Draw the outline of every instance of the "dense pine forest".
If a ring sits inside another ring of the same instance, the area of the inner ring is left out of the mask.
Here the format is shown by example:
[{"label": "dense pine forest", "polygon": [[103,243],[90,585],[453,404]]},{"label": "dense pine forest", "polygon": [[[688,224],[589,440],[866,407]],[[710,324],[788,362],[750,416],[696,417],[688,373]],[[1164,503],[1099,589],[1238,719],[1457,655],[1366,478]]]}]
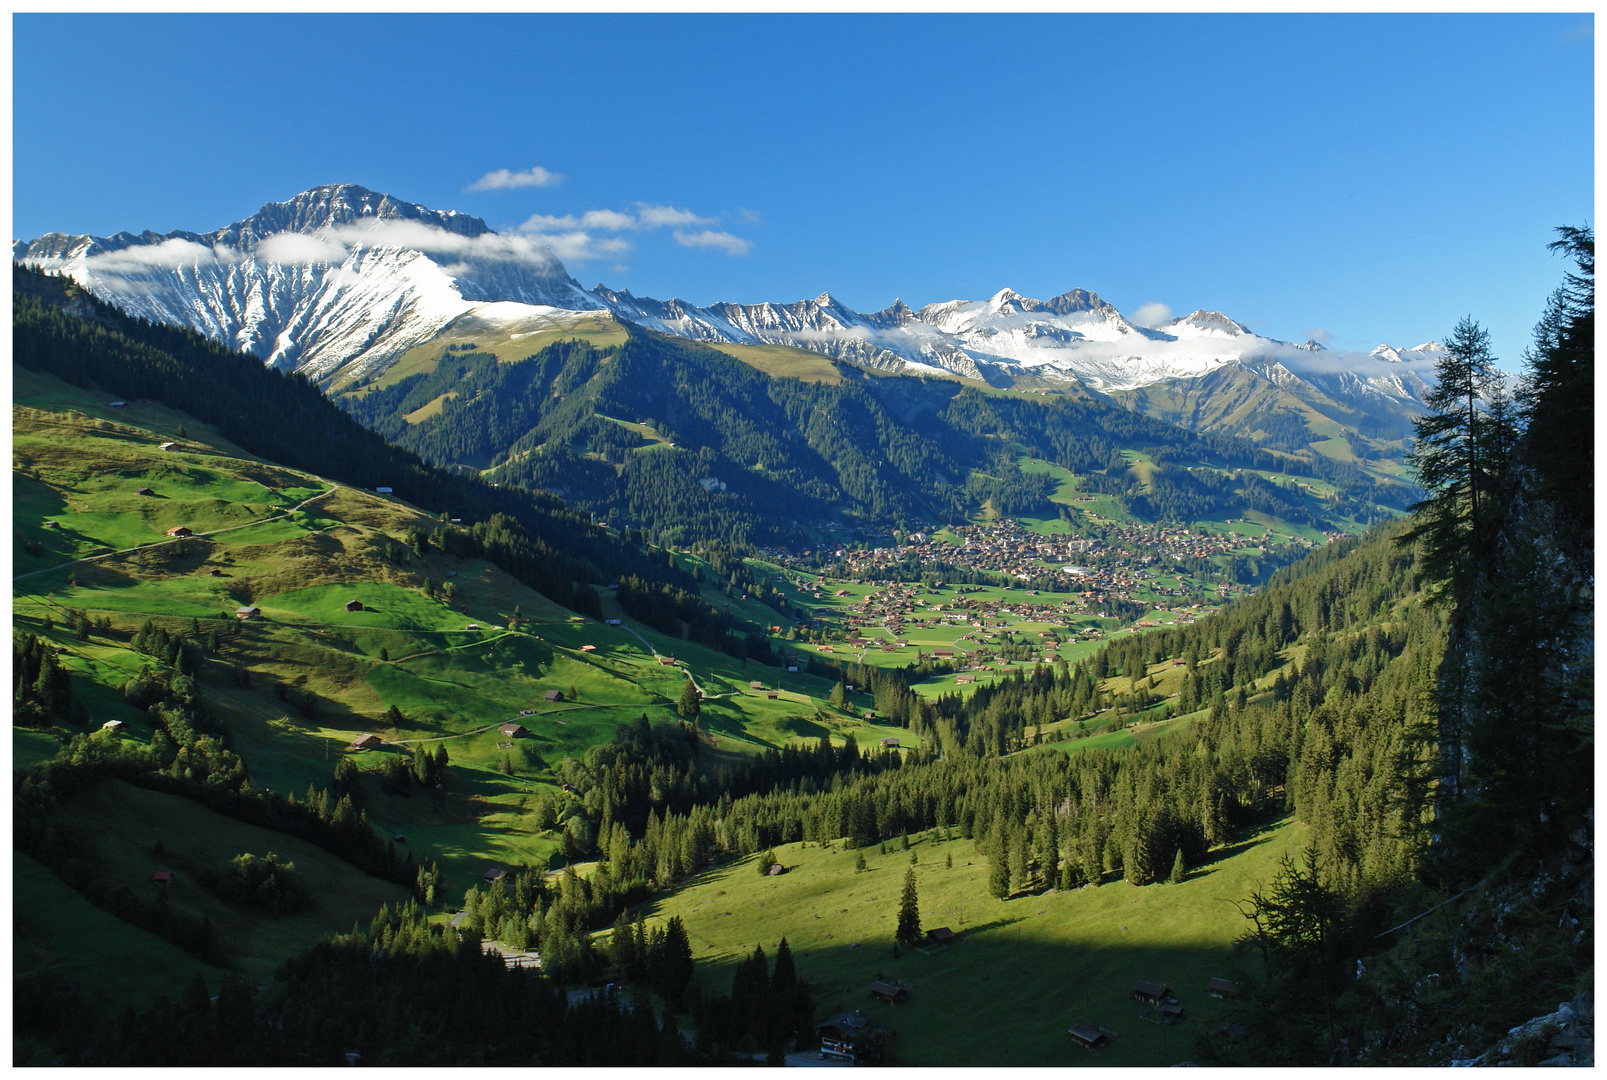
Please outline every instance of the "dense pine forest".
[{"label": "dense pine forest", "polygon": [[[680,920],[649,929],[631,908],[715,865],[788,844],[870,849],[919,833],[972,840],[998,901],[1055,890],[1166,887],[1257,828],[1293,817],[1305,850],[1253,895],[1227,898],[1244,914],[1231,1023],[1200,1030],[1199,1063],[1274,1066],[1447,1064],[1484,1054],[1507,1030],[1593,988],[1592,828],[1593,750],[1593,233],[1565,227],[1552,249],[1571,263],[1510,386],[1474,320],[1455,327],[1411,458],[1420,496],[1409,517],[1324,547],[1212,616],[1111,641],[1083,660],[1026,667],[965,696],[917,694],[931,661],[898,670],[812,659],[812,672],[868,692],[886,722],[921,737],[918,751],[804,739],[735,763],[712,755],[690,694],[681,721],[635,721],[556,769],[563,784],[535,812],[563,836],[566,871],[529,867],[445,895],[434,866],[402,856],[369,825],[351,771],[301,796],[255,793],[180,660],[206,641],[146,634],[143,644],[174,667],[142,691],[161,731],[153,747],[112,749],[77,735],[56,760],[16,773],[15,846],[53,867],[91,902],[206,958],[211,934],[88,877],[57,817],[62,799],[105,776],[172,793],[312,842],[415,895],[289,962],[257,992],[232,975],[214,1000],[202,986],[85,1039],[72,1036],[73,991],[47,982],[16,996],[17,1060],[85,1064],[402,1064],[707,1065],[807,1046],[814,1017],[807,957],[794,958],[783,925],[738,966],[729,996],[692,983],[693,955]],[[769,378],[712,351],[638,332],[614,350],[562,342],[517,365],[455,351],[430,374],[352,396],[343,415],[312,386],[180,331],[127,320],[19,270],[15,335],[18,364],[186,409],[250,451],[476,519],[414,541],[491,559],[577,613],[597,617],[594,583],[613,582],[629,615],[739,656],[774,660],[767,638],[701,600],[693,580],[635,534],[596,529],[573,505],[659,536],[743,545],[794,539],[785,522],[846,507],[870,520],[963,519],[979,497],[1026,508],[1045,496],[1030,477],[964,479],[993,460],[997,438],[1114,485],[1119,445],[1145,445],[1162,482],[1119,492],[1157,518],[1252,507],[1298,520],[1310,505],[1244,469],[1322,477],[1341,488],[1332,510],[1381,517],[1405,495],[1350,466],[1292,457],[1233,439],[1193,435],[1090,400],[1043,405],[944,384],[892,405],[869,376],[822,386]],[[22,634],[13,645],[15,722],[37,727],[84,708],[49,650]],[[1183,718],[1157,738],[1118,748],[1045,745],[1043,727],[1105,711],[1114,730],[1140,718]],[[274,866],[230,870],[262,903],[296,903]],[[544,974],[508,969],[480,947],[489,940],[542,953]],[[568,1002],[559,982],[632,986],[661,1012],[607,991]],[[626,453],[642,437],[599,414],[641,423],[687,450]],[[498,463],[498,488],[424,464]],[[408,426],[400,417],[451,390],[459,395],[432,424]],[[1175,699],[1151,694],[1158,665],[1184,671]],[[429,786],[447,765],[421,753],[410,782]],[[450,902],[460,918],[427,920]]]}]

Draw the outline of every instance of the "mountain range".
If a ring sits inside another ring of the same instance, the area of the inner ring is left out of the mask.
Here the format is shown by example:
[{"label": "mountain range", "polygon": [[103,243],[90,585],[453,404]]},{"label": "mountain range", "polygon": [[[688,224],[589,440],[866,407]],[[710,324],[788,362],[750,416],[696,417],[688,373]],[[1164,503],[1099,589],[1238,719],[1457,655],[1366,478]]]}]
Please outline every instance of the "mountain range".
[{"label": "mountain range", "polygon": [[187,326],[335,389],[375,379],[407,353],[457,326],[494,326],[514,337],[562,326],[580,312],[711,344],[786,346],[891,374],[970,379],[994,385],[1053,390],[1078,385],[1157,416],[1204,429],[1267,433],[1245,419],[1285,410],[1331,438],[1341,429],[1395,441],[1421,406],[1441,346],[1431,341],[1408,349],[1383,344],[1369,354],[1332,352],[1313,340],[1299,345],[1262,336],[1223,313],[1199,310],[1154,327],[1138,325],[1092,291],[1077,288],[1043,301],[1005,289],[982,301],[953,300],[912,309],[900,300],[879,312],[858,313],[828,293],[791,303],[695,305],[678,299],[656,300],[599,285],[585,290],[550,250],[519,234],[496,233],[481,219],[454,211],[438,211],[349,184],[319,186],[214,232],[122,233],[109,237],[56,233],[14,242],[13,260],[68,274],[94,295],[136,316]]}]

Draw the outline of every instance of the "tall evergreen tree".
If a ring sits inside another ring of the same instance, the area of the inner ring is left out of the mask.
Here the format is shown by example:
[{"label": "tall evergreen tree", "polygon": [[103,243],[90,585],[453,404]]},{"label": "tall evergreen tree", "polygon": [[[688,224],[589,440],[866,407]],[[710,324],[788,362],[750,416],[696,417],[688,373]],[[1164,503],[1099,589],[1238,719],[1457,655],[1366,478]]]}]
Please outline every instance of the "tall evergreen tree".
[{"label": "tall evergreen tree", "polygon": [[918,943],[921,937],[920,919],[918,907],[916,876],[914,866],[906,867],[901,899],[898,914],[896,937],[898,943],[907,946],[912,946]]}]

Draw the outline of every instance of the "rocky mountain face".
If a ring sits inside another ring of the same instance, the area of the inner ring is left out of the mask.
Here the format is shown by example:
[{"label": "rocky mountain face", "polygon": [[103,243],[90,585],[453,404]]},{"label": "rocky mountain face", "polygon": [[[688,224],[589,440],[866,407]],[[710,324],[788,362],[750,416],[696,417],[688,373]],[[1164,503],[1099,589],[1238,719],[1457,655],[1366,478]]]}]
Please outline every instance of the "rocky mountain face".
[{"label": "rocky mountain face", "polygon": [[1106,394],[1151,387],[1186,396],[1189,382],[1231,367],[1292,395],[1384,417],[1390,430],[1420,407],[1438,345],[1406,349],[1385,345],[1368,354],[1333,352],[1312,341],[1299,345],[1263,337],[1219,312],[1195,311],[1157,327],[1139,326],[1090,290],[1074,289],[1045,301],[1004,289],[983,301],[954,300],[912,309],[899,300],[880,312],[858,313],[828,293],[791,303],[694,305],[678,299],[657,300],[599,286],[583,290],[551,251],[517,234],[497,234],[478,218],[452,211],[436,211],[353,185],[328,185],[264,207],[253,216],[212,232],[122,233],[105,238],[54,233],[14,244],[13,259],[68,273],[95,295],[139,316],[186,325],[328,385],[367,379],[460,319],[494,305],[498,324],[549,322],[553,311],[598,311],[669,334],[701,341],[791,346],[888,373],[962,377],[1003,385],[1083,385]]}]

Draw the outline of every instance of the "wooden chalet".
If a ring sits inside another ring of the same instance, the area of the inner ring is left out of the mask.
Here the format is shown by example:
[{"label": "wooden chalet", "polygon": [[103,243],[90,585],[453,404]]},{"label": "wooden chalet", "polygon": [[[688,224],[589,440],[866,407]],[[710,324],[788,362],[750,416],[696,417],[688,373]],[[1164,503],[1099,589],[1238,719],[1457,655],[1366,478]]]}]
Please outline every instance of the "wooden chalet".
[{"label": "wooden chalet", "polygon": [[492,884],[503,879],[508,876],[507,871],[496,868],[492,868],[487,870],[482,877],[483,881],[488,884]]},{"label": "wooden chalet", "polygon": [[764,685],[762,681],[755,680],[750,682],[749,685],[750,690],[761,690],[765,689]]},{"label": "wooden chalet", "polygon": [[527,732],[525,727],[519,723],[510,721],[501,725],[499,730],[502,735],[509,738],[515,738],[524,736]]},{"label": "wooden chalet", "polygon": [[831,1057],[855,1062],[860,1048],[866,1039],[878,1033],[891,1034],[890,1029],[867,1016],[857,1009],[829,1019],[813,1027],[819,1039],[820,1054],[822,1058]]},{"label": "wooden chalet", "polygon": [[544,700],[548,702],[560,702],[564,700],[564,696],[562,691],[557,689],[548,689],[543,696]]},{"label": "wooden chalet", "polygon": [[1097,1030],[1080,1024],[1075,1024],[1067,1029],[1074,1041],[1085,1050],[1092,1050],[1101,1048],[1109,1044],[1108,1036]]},{"label": "wooden chalet", "polygon": [[135,494],[138,496],[154,496],[154,491],[149,487],[141,487],[136,490]]},{"label": "wooden chalet", "polygon": [[1158,984],[1138,979],[1133,985],[1132,994],[1133,998],[1151,1005],[1160,1006],[1170,995],[1170,989],[1164,984]]},{"label": "wooden chalet", "polygon": [[908,999],[908,992],[903,988],[884,982],[878,981],[872,983],[870,987],[870,993],[877,998],[889,1004],[897,1004]]},{"label": "wooden chalet", "polygon": [[260,618],[261,612],[258,607],[242,605],[237,607],[236,614],[237,619],[243,620]]},{"label": "wooden chalet", "polygon": [[1212,997],[1220,999],[1231,997],[1236,993],[1237,988],[1231,981],[1218,977],[1214,977],[1208,981],[1207,991]]},{"label": "wooden chalet", "polygon": [[779,698],[779,692],[775,690],[767,690],[766,695],[767,699],[775,700]]},{"label": "wooden chalet", "polygon": [[376,734],[368,733],[359,736],[351,742],[351,746],[355,749],[365,749],[378,748],[384,746],[384,740]]},{"label": "wooden chalet", "polygon": [[899,748],[900,744],[900,740],[896,737],[889,737],[881,740],[881,745],[885,748]]},{"label": "wooden chalet", "polygon": [[115,735],[121,733],[126,725],[121,721],[113,719],[106,722],[101,725],[101,729],[110,732]]},{"label": "wooden chalet", "polygon": [[659,656],[658,661],[659,665],[672,666],[676,663],[673,657],[663,656]]},{"label": "wooden chalet", "polygon": [[594,653],[596,650],[596,645],[587,644],[586,645],[582,645],[580,651],[583,653]]},{"label": "wooden chalet", "polygon": [[1160,1006],[1161,1020],[1162,1025],[1174,1025],[1182,1018],[1184,1010],[1180,1004],[1174,1003],[1167,1003]]},{"label": "wooden chalet", "polygon": [[175,526],[166,531],[167,536],[179,538],[186,538],[194,536],[193,532],[190,528],[183,526]]},{"label": "wooden chalet", "polygon": [[345,604],[345,610],[348,612],[364,611],[364,604],[359,600],[352,599]]},{"label": "wooden chalet", "polygon": [[926,936],[927,941],[933,945],[948,945],[960,939],[949,927],[940,927],[927,931]]},{"label": "wooden chalet", "polygon": [[950,647],[940,647],[933,650],[934,657],[947,658],[955,656],[955,650]]}]

